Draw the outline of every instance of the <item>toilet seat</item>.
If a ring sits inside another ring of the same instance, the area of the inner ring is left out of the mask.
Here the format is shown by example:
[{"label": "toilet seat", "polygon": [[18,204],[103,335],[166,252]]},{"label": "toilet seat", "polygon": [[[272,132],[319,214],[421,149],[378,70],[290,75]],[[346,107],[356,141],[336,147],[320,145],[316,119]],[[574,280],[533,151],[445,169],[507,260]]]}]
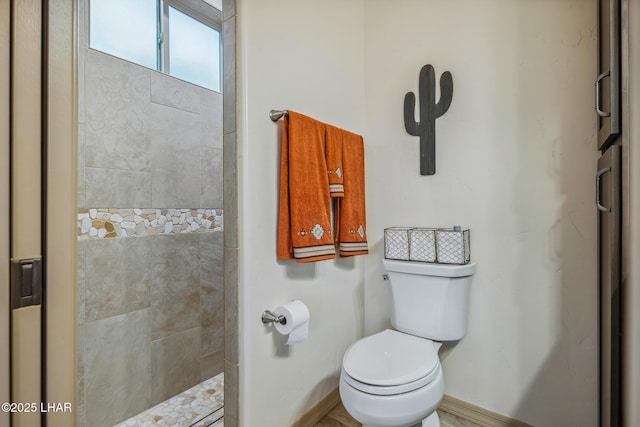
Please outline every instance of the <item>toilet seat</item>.
[{"label": "toilet seat", "polygon": [[439,359],[433,341],[392,330],[386,330],[362,339],[351,345],[345,353],[343,360],[344,379],[351,386],[363,392],[378,395],[391,395],[405,393],[423,387],[431,382],[438,375]]},{"label": "toilet seat", "polygon": [[437,375],[437,368],[430,374],[418,380],[406,384],[402,384],[394,386],[377,386],[359,382],[347,374],[343,368],[343,377],[346,383],[355,389],[372,395],[383,396],[388,396],[406,393],[417,390],[430,384]]}]

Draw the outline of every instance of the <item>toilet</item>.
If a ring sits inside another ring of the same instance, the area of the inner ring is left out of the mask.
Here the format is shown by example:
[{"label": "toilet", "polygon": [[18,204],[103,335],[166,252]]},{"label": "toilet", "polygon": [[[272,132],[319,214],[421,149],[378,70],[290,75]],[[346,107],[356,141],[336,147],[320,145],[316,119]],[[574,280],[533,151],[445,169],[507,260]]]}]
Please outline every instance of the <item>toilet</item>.
[{"label": "toilet", "polygon": [[440,423],[436,411],[444,395],[444,380],[438,353],[443,341],[458,341],[466,335],[471,278],[476,268],[475,264],[457,265],[434,264],[383,259],[383,263],[391,287],[392,301],[391,325],[395,329],[388,329],[357,341],[348,348],[344,355],[339,387],[340,395],[344,406],[351,416],[366,427],[407,427],[416,425],[424,427],[439,427]]}]

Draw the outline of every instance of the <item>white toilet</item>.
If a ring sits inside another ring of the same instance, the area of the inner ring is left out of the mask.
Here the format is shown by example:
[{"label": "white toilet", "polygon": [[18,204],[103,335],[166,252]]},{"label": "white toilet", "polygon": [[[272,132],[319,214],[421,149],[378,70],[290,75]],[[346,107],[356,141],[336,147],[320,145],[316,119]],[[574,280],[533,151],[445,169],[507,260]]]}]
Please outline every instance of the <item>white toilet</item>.
[{"label": "white toilet", "polygon": [[431,264],[383,259],[383,263],[391,286],[392,300],[391,324],[396,330],[386,330],[359,340],[350,346],[344,355],[339,387],[341,399],[348,412],[365,427],[406,427],[421,423],[422,427],[439,427],[440,423],[436,411],[444,395],[444,380],[438,354],[441,342],[459,340],[466,335],[471,277],[475,270],[475,264],[459,265]]}]

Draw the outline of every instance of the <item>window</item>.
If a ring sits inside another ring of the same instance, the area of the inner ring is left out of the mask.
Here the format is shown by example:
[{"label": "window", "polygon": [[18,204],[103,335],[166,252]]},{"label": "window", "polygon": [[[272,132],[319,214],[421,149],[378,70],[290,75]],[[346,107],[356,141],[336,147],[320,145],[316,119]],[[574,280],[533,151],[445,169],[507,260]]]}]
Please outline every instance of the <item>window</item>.
[{"label": "window", "polygon": [[157,53],[158,48],[157,21],[158,9],[156,0],[91,0],[90,9],[90,47],[156,70],[158,66]]},{"label": "window", "polygon": [[219,59],[220,33],[214,29],[192,18],[188,15],[172,7],[169,7],[169,20],[170,24],[169,41],[169,63],[168,68],[171,75],[200,85],[220,92],[220,63]]},{"label": "window", "polygon": [[90,0],[90,47],[216,91],[221,91],[221,40],[220,31],[222,18],[220,11],[202,0]]}]

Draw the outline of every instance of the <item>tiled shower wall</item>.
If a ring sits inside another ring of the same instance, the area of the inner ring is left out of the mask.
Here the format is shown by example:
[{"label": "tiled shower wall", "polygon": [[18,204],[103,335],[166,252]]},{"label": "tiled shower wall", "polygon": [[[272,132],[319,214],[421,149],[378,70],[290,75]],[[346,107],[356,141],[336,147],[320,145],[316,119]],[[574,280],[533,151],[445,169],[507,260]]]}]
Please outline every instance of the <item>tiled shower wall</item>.
[{"label": "tiled shower wall", "polygon": [[78,203],[79,207],[113,208],[222,208],[222,95],[94,50],[87,49],[84,64],[84,87],[85,97],[80,89],[79,116],[79,186]]},{"label": "tiled shower wall", "polygon": [[79,51],[79,147],[78,196],[79,216],[86,216],[87,212],[142,212],[136,220],[156,213],[177,212],[188,209],[196,218],[199,212],[216,218],[205,231],[177,227],[165,234],[166,227],[146,227],[145,233],[103,233],[89,237],[79,221],[78,262],[78,425],[83,426],[110,426],[138,413],[224,370],[223,241],[221,224],[222,208],[222,95],[90,49],[84,44]]}]

